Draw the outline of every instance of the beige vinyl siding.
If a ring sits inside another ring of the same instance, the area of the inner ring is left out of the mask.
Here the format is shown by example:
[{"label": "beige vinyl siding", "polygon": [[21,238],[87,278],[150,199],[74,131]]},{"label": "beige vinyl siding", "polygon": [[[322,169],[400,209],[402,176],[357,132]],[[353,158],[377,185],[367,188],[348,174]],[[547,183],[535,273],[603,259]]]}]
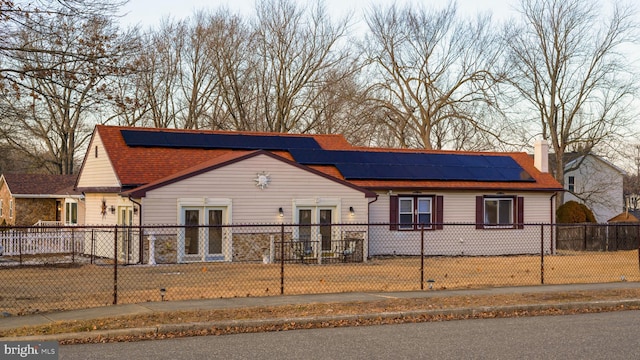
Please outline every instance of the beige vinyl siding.
[{"label": "beige vinyl siding", "polygon": [[[104,147],[98,132],[94,132],[94,136],[89,147],[85,162],[78,180],[78,187],[120,187],[119,181],[115,173]],[[98,158],[95,157],[95,151],[96,145],[98,148]]]},{"label": "beige vinyl siding", "polygon": [[[475,229],[476,196],[489,195],[496,195],[495,193],[471,192],[444,192],[422,195],[443,195],[443,215],[445,224],[457,223],[469,225],[445,225],[442,230],[425,231],[425,255],[494,255],[539,253],[541,248],[541,231],[545,232],[544,251],[550,251],[550,228],[543,229],[539,226],[527,226],[523,229]],[[420,255],[421,235],[419,231],[405,231],[389,230],[388,224],[371,229],[369,247],[370,255]],[[550,200],[552,193],[504,193],[505,196],[520,196],[524,198],[524,222],[528,224],[549,223],[551,207]],[[389,223],[389,193],[381,193],[378,200],[371,205],[371,218],[374,223]]]},{"label": "beige vinyl siding", "polygon": [[[324,203],[337,203],[340,215],[335,221],[342,222],[359,222],[363,223],[367,221],[367,206],[368,200],[362,192],[321,176],[265,155],[260,155],[198,175],[183,180],[148,192],[143,201],[143,223],[148,224],[174,224],[180,221],[178,207],[178,199],[202,199],[203,203],[207,199],[230,199],[232,204],[231,222],[235,224],[276,223],[283,221],[287,223],[294,222],[294,201],[312,202],[320,206]],[[271,183],[264,189],[257,188],[255,178],[263,172],[269,175]],[[284,217],[280,219],[278,212],[279,207],[283,207]],[[349,210],[350,206],[354,207],[355,215],[350,217]]]},{"label": "beige vinyl siding", "polygon": [[102,215],[102,200],[105,199],[107,206],[107,208],[115,204],[120,199],[118,195],[110,193],[90,193],[85,195],[85,220],[87,225],[115,225],[117,220],[117,214],[111,214],[108,209],[105,215]]}]

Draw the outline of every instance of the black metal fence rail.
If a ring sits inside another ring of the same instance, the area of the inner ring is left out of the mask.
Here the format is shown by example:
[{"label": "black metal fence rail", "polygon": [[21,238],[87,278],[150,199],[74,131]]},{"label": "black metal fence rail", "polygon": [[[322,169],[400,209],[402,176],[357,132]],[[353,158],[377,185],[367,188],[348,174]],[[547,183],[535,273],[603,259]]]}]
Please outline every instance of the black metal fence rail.
[{"label": "black metal fence rail", "polygon": [[640,226],[635,224],[595,225],[526,224],[512,228],[498,227],[479,229],[473,224],[450,224],[399,231],[389,224],[331,224],[309,225],[288,224],[254,225],[182,226],[170,225],[125,227],[121,226],[23,227],[1,228],[0,237],[5,253],[0,259],[0,311],[16,315],[124,303],[211,298],[361,291],[399,291],[527,285],[627,281],[640,281]]}]

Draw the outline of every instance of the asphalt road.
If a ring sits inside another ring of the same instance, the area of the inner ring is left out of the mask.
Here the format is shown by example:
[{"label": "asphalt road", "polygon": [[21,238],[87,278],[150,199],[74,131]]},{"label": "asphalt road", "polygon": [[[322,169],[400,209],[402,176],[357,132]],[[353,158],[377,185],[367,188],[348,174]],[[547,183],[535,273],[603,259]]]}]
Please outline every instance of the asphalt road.
[{"label": "asphalt road", "polygon": [[279,332],[197,337],[127,343],[96,344],[61,346],[59,359],[280,359],[529,359],[640,359],[637,331],[640,320],[640,311],[619,311],[607,313],[456,321],[410,324],[302,330]]}]

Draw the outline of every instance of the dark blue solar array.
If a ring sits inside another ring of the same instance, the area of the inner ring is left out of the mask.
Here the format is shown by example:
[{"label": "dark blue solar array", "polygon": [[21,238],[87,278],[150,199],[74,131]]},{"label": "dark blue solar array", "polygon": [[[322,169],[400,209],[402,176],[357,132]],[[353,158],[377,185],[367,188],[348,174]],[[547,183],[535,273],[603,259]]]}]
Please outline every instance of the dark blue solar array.
[{"label": "dark blue solar array", "polygon": [[251,150],[286,150],[292,155],[296,162],[305,165],[334,165],[347,180],[417,180],[438,181],[531,182],[535,181],[511,156],[405,152],[347,151],[323,150],[314,138],[308,137],[300,137],[256,135],[166,132],[133,130],[120,130],[125,142],[130,147],[156,147]]},{"label": "dark blue solar array", "polygon": [[486,181],[525,182],[536,181],[510,156],[428,153],[377,152],[369,151],[335,151],[304,149],[296,149],[290,151],[296,162],[307,165],[335,165],[344,177],[349,180],[433,180],[456,181]]},{"label": "dark blue solar array", "polygon": [[318,143],[313,138],[309,137],[270,136],[260,135],[187,133],[171,132],[139,131],[140,130],[120,130],[126,145],[133,147],[159,147],[182,148],[219,149],[260,150],[321,149]]}]

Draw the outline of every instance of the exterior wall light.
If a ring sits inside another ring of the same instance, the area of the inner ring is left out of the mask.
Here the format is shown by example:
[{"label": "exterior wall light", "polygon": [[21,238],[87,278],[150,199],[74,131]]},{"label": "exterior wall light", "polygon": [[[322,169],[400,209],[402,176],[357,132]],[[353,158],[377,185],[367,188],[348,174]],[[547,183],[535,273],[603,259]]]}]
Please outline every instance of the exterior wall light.
[{"label": "exterior wall light", "polygon": [[279,217],[284,217],[284,215],[283,208],[281,207],[278,209]]},{"label": "exterior wall light", "polygon": [[109,210],[111,214],[115,214],[116,210],[115,206],[111,205],[109,209]]},{"label": "exterior wall light", "polygon": [[354,208],[351,206],[350,205],[349,210],[350,216],[354,216],[355,214]]}]

